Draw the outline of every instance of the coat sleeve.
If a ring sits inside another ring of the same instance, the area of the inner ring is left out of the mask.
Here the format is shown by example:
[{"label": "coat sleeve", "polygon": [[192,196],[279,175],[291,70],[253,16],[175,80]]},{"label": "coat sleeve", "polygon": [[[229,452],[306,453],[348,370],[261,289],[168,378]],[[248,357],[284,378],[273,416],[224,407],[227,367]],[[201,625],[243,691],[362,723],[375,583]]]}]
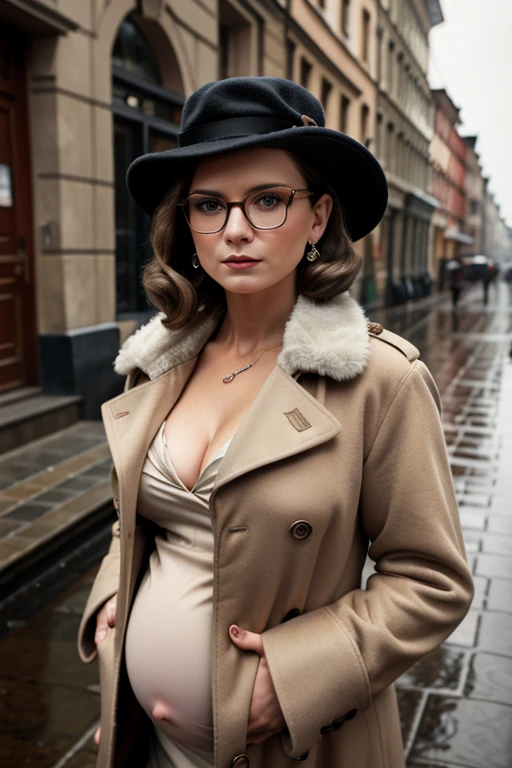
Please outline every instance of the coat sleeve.
[{"label": "coat sleeve", "polygon": [[436,386],[424,363],[417,361],[411,365],[385,415],[364,465],[359,510],[361,523],[371,543],[368,554],[375,563],[376,573],[370,577],[366,589],[356,588],[333,603],[265,631],[262,636],[267,661],[287,726],[283,734],[283,746],[289,757],[298,757],[309,750],[317,738],[344,723],[372,704],[372,698],[395,680],[420,658],[442,643],[460,622],[469,608],[473,594],[473,581],[467,565],[456,500],[439,413],[440,405]]},{"label": "coat sleeve", "polygon": [[[112,540],[107,554],[103,559],[89,595],[79,628],[78,641],[79,655],[84,662],[91,662],[97,656],[96,645],[94,641],[97,611],[118,591],[120,574],[120,521],[118,520],[112,525]],[[134,368],[127,376],[124,386],[125,392],[137,385],[145,382],[149,379],[140,369]],[[118,484],[114,466],[112,466],[110,476],[115,508],[119,516],[118,499]]]}]

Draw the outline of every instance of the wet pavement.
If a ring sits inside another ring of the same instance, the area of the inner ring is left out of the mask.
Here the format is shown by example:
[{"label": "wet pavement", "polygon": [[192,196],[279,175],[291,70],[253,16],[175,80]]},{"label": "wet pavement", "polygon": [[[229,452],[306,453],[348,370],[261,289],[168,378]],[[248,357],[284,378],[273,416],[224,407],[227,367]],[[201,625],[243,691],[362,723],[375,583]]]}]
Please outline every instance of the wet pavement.
[{"label": "wet pavement", "polygon": [[[442,646],[420,661],[398,680],[397,687],[408,768],[512,768],[512,299],[505,285],[491,286],[489,306],[483,308],[480,289],[467,292],[455,318],[447,301],[425,301],[413,308],[373,312],[370,317],[414,342],[436,379],[443,401],[443,421],[469,559],[475,580],[476,596],[468,616]],[[99,716],[96,667],[80,663],[75,649],[79,619],[99,561],[107,545],[108,532],[83,546],[83,550],[56,564],[52,570],[8,605],[0,606],[0,765],[15,768],[30,765],[40,768],[93,768],[96,749],[91,738]]]},{"label": "wet pavement", "polygon": [[102,423],[83,421],[0,456],[0,597],[5,593],[4,584],[9,584],[10,575],[24,557],[35,557],[36,553],[49,546],[60,535],[68,535],[70,530],[81,523],[96,510],[111,503],[110,480],[111,458]]}]

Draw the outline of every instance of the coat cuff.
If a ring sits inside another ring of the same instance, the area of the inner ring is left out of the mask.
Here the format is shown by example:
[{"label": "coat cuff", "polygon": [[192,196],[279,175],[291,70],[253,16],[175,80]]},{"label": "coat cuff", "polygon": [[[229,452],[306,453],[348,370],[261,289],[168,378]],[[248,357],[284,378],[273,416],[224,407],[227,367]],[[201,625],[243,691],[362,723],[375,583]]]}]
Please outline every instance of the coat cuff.
[{"label": "coat cuff", "polygon": [[283,749],[289,757],[298,758],[310,750],[316,740],[327,733],[340,727],[371,703],[371,697],[369,680],[361,655],[353,640],[326,608],[320,608],[265,631],[261,636],[271,676],[287,727],[282,736]]},{"label": "coat cuff", "polygon": [[108,554],[104,557],[88,598],[80,624],[78,635],[78,652],[83,662],[90,662],[96,658],[97,652],[94,638],[96,627],[96,616],[99,609],[114,595],[118,592],[120,571],[120,554],[118,544],[119,538],[119,524],[115,523],[112,529],[114,538]]}]

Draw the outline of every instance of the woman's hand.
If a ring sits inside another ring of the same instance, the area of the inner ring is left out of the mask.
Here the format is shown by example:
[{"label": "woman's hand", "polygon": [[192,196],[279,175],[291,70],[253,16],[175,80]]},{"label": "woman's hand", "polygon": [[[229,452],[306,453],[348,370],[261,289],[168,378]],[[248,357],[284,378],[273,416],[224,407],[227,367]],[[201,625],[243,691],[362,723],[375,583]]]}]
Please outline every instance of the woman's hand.
[{"label": "woman's hand", "polygon": [[248,745],[261,743],[271,736],[280,732],[286,725],[277,697],[265,656],[261,635],[240,628],[233,624],[229,631],[232,642],[240,649],[257,653],[260,657],[252,694],[247,733]]},{"label": "woman's hand", "polygon": [[115,627],[116,612],[117,594],[108,600],[98,612],[97,616],[96,629],[94,640],[97,645],[104,640],[105,640],[108,635],[109,629]]}]

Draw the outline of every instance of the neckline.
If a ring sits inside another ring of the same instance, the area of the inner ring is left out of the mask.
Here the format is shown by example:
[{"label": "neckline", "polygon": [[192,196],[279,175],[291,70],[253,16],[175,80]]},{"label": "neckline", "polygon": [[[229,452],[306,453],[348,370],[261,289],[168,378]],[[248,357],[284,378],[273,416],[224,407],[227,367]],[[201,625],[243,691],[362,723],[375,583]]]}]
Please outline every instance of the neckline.
[{"label": "neckline", "polygon": [[234,435],[229,438],[218,450],[212,457],[208,464],[204,468],[191,489],[188,488],[182,480],[177,472],[168,449],[165,433],[165,427],[166,421],[165,419],[161,427],[161,436],[166,458],[176,478],[182,487],[189,493],[193,494],[208,469],[217,461],[223,458],[224,454],[223,451],[227,448],[234,437]]}]

